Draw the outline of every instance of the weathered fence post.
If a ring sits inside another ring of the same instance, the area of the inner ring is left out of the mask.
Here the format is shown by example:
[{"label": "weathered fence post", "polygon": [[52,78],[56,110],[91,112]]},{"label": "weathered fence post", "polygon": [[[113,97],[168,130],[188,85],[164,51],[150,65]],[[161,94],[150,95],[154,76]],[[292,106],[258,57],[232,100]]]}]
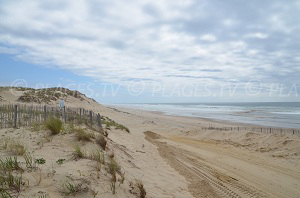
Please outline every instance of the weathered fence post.
[{"label": "weathered fence post", "polygon": [[64,106],[64,113],[65,117],[64,118],[64,122],[67,123],[67,117],[66,110],[66,106]]},{"label": "weathered fence post", "polygon": [[45,104],[44,109],[44,121],[48,120],[47,119],[47,108]]},{"label": "weathered fence post", "polygon": [[102,128],[101,117],[100,113],[98,113],[97,116],[98,125],[101,129]]},{"label": "weathered fence post", "polygon": [[63,112],[63,122],[66,123],[66,110],[64,105]]},{"label": "weathered fence post", "polygon": [[14,128],[17,128],[17,105],[15,105],[14,108]]}]

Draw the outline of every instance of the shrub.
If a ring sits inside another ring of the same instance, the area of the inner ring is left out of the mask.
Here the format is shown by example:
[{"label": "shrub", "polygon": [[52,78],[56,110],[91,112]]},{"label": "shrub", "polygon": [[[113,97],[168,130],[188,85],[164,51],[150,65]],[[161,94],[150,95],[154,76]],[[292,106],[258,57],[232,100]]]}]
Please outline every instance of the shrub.
[{"label": "shrub", "polygon": [[81,128],[77,128],[76,130],[75,128],[75,132],[77,140],[79,141],[83,140],[81,141],[90,141],[92,137],[93,139],[94,135],[85,131],[85,130]]},{"label": "shrub", "polygon": [[59,159],[55,162],[60,165],[64,163],[65,159]]},{"label": "shrub", "polygon": [[96,142],[104,151],[106,148],[107,142],[105,138],[101,135],[98,135],[96,138]]},{"label": "shrub", "polygon": [[46,121],[46,127],[50,130],[52,135],[56,135],[56,134],[60,133],[60,132],[62,129],[63,124],[61,120],[57,118],[51,117]]}]

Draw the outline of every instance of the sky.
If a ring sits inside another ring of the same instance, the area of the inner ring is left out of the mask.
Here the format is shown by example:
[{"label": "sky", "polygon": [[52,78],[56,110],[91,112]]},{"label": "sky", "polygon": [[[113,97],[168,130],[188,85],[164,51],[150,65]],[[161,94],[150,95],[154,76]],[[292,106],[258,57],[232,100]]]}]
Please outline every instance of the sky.
[{"label": "sky", "polygon": [[0,85],[28,86],[38,88],[62,86],[78,90],[103,103],[184,102],[219,102],[264,101],[300,101],[300,0],[294,0],[185,0],[133,0],[129,1],[119,0],[13,0],[0,0]]}]

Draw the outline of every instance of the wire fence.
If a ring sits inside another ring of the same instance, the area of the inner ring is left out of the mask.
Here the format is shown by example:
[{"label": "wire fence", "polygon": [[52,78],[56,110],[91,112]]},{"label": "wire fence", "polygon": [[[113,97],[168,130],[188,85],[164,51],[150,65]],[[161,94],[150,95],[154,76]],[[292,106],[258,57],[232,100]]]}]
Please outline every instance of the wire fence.
[{"label": "wire fence", "polygon": [[97,126],[102,128],[101,119],[101,115],[90,110],[87,110],[83,108],[74,108],[68,107],[60,108],[52,106],[33,105],[19,104],[0,104],[0,128],[19,128],[23,126],[31,126],[34,124],[40,124],[46,121],[50,117],[54,117],[59,118],[65,123],[75,123],[80,124],[84,123],[93,126]]}]

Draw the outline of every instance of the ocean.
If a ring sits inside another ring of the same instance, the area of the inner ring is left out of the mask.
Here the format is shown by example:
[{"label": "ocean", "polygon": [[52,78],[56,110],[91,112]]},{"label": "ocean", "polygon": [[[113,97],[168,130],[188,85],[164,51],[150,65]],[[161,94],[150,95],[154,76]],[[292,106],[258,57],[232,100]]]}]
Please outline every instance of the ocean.
[{"label": "ocean", "polygon": [[206,118],[215,120],[228,121],[232,122],[252,124],[264,126],[286,128],[300,128],[300,102],[248,102],[246,103],[161,103],[129,104],[119,104],[118,106],[145,110],[152,111],[158,111],[168,115],[197,117]]}]

